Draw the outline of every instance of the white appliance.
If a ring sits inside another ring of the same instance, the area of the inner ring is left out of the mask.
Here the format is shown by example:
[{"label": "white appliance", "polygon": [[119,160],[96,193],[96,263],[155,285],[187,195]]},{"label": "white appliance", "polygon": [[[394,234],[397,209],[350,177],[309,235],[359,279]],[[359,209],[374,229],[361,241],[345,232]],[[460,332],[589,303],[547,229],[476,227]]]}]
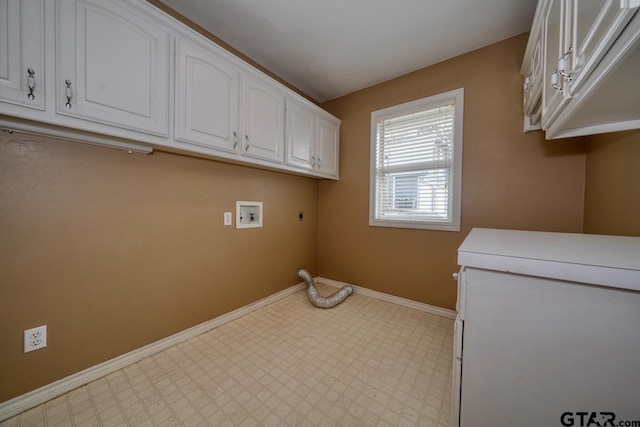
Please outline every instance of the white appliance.
[{"label": "white appliance", "polygon": [[[640,237],[630,237],[485,229],[473,229],[458,250],[458,314],[455,324],[453,407],[453,426],[517,426],[524,427],[557,426],[640,425]],[[637,420],[638,424],[617,424]]]}]

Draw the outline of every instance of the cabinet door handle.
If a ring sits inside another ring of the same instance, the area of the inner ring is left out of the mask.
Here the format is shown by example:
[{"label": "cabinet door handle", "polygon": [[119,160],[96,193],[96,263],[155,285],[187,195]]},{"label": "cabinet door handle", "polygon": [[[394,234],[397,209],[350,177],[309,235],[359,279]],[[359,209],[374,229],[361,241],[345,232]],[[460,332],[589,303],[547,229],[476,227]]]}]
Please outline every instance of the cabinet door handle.
[{"label": "cabinet door handle", "polygon": [[565,72],[567,59],[566,58],[573,52],[573,48],[574,47],[570,46],[568,51],[563,54],[559,59],[558,70],[558,74],[559,74],[564,77],[568,78],[569,81],[572,81],[572,76],[568,73]]},{"label": "cabinet door handle", "polygon": [[245,135],[246,143],[245,151],[248,151],[249,147],[250,149],[251,143],[250,139],[248,135]]},{"label": "cabinet door handle", "polygon": [[29,91],[28,98],[30,100],[34,100],[35,98],[34,94],[33,93],[36,85],[34,76],[35,72],[32,68],[28,68],[27,72],[28,74],[27,83]]},{"label": "cabinet door handle", "polygon": [[238,144],[238,139],[237,132],[233,131],[234,141],[233,147],[235,150]]},{"label": "cabinet door handle", "polygon": [[524,91],[530,94],[531,92],[531,79],[532,75],[530,74],[526,76],[524,86]]},{"label": "cabinet door handle", "polygon": [[65,93],[67,100],[65,104],[66,108],[70,109],[71,107],[71,101],[73,97],[73,94],[71,86],[72,85],[71,81],[67,79],[66,81],[65,79],[66,88]]},{"label": "cabinet door handle", "polygon": [[316,167],[316,160],[315,156],[312,156],[311,160],[312,160],[311,164],[313,169],[314,168]]},{"label": "cabinet door handle", "polygon": [[321,159],[322,158],[318,157],[317,162],[317,168],[320,168],[321,166]]},{"label": "cabinet door handle", "polygon": [[551,85],[554,89],[558,90],[562,90],[562,87],[557,84],[558,82],[558,71],[557,69],[553,71],[551,75]]}]

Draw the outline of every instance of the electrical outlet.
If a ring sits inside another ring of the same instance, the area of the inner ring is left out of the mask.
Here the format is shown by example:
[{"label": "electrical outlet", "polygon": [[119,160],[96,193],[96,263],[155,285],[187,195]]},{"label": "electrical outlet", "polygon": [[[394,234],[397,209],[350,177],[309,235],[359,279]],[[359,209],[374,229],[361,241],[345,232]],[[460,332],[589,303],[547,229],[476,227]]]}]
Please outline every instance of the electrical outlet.
[{"label": "electrical outlet", "polygon": [[232,212],[224,212],[224,224],[225,226],[232,225]]},{"label": "electrical outlet", "polygon": [[24,331],[24,353],[39,349],[46,347],[47,343],[47,334],[46,325],[30,329]]}]

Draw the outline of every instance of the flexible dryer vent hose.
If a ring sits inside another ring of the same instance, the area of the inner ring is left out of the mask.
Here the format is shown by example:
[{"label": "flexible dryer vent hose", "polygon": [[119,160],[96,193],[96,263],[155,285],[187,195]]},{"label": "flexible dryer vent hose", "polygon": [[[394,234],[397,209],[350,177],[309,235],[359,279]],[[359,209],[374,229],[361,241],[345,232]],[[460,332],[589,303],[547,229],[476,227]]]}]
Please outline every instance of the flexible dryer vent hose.
[{"label": "flexible dryer vent hose", "polygon": [[311,275],[305,269],[299,269],[297,272],[297,277],[305,282],[307,286],[307,292],[309,300],[314,306],[321,308],[331,308],[337,305],[346,299],[349,295],[353,293],[353,287],[348,285],[343,287],[328,297],[319,296]]}]

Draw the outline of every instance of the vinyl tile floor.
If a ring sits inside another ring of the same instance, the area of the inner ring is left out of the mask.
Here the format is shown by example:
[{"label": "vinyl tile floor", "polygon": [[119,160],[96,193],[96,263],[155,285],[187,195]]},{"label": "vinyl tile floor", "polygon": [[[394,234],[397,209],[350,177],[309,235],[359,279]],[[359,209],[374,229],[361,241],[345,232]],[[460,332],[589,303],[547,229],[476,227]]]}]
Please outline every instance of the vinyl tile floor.
[{"label": "vinyl tile floor", "polygon": [[[453,322],[454,321],[355,293],[340,305],[328,310],[313,307],[307,299],[306,291],[301,291],[68,393],[1,423],[0,427],[29,426],[319,426],[450,426]],[[328,295],[336,289],[325,285],[318,285],[320,295]]]}]

